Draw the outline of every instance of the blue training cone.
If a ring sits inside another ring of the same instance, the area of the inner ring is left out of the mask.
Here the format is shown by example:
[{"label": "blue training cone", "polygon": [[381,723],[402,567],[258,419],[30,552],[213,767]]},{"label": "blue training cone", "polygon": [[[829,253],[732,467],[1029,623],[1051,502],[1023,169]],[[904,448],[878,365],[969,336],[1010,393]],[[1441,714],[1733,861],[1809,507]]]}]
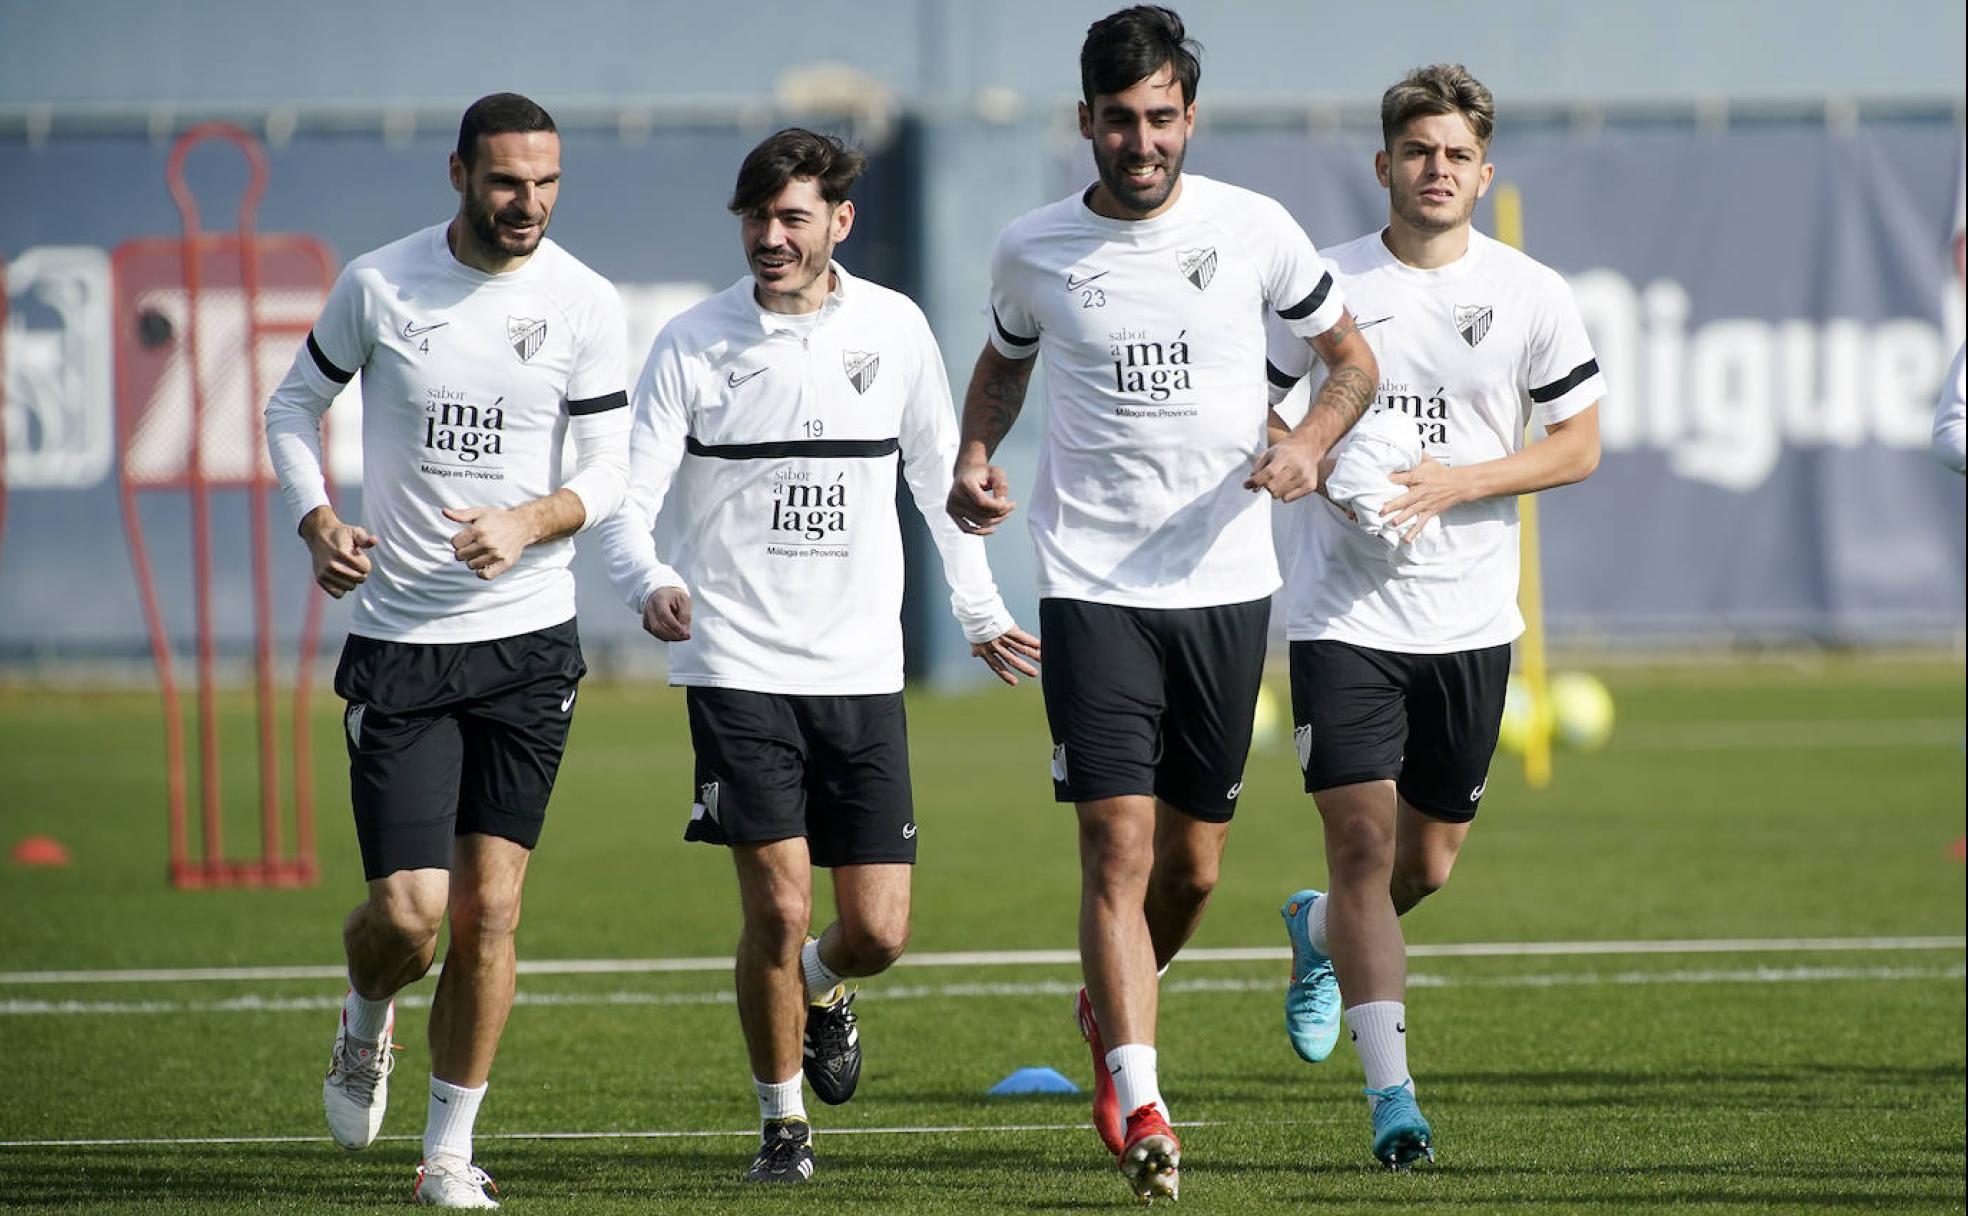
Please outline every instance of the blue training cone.
[{"label": "blue training cone", "polygon": [[1080,1089],[1074,1082],[1053,1068],[1047,1067],[1024,1067],[1016,1070],[994,1085],[987,1092],[991,1095],[1010,1095],[1056,1093],[1079,1093]]}]

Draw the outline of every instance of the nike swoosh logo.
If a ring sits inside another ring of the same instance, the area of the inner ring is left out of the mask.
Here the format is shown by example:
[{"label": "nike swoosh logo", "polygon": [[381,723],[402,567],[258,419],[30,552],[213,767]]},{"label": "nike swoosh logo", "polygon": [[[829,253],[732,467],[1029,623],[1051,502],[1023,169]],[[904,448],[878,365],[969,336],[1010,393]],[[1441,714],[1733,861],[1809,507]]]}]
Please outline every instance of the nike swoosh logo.
[{"label": "nike swoosh logo", "polygon": [[736,388],[768,370],[768,367],[761,367],[741,376],[734,371],[728,375],[727,381],[728,387]]},{"label": "nike swoosh logo", "polygon": [[1394,316],[1390,315],[1376,319],[1365,321],[1356,321],[1355,328],[1360,331],[1392,320]]},{"label": "nike swoosh logo", "polygon": [[1066,282],[1068,290],[1076,290],[1107,275],[1111,271],[1102,271],[1077,280],[1069,271]]},{"label": "nike swoosh logo", "polygon": [[575,691],[570,691],[561,704],[562,713],[570,710],[575,701],[577,695]]},{"label": "nike swoosh logo", "polygon": [[449,324],[448,321],[419,326],[412,322],[406,321],[401,332],[406,339],[411,339],[445,326]]}]

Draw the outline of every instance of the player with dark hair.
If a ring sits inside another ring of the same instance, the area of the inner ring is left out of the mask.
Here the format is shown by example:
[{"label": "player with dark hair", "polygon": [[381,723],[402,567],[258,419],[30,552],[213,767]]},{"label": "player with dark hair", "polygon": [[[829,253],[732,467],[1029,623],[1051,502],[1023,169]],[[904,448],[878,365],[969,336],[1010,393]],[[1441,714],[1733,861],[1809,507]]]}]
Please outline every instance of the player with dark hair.
[{"label": "player with dark hair", "polygon": [[[962,535],[939,511],[958,437],[942,357],[921,311],[905,296],[849,274],[832,256],[856,218],[848,193],[863,157],[834,138],[792,128],[768,138],[745,158],[731,202],[751,273],[672,320],[657,337],[635,388],[631,486],[626,507],[602,534],[611,578],[651,635],[669,644],[669,682],[685,687],[697,771],[686,839],[728,846],[736,870],[743,922],[734,965],[739,1014],[761,1113],[761,1145],[745,1179],[765,1183],[803,1183],[815,1168],[801,1074],[823,1101],[838,1104],[854,1096],[861,1071],[860,1033],[844,978],[879,975],[905,948],[918,833],[908,768],[900,618],[904,568],[895,493],[898,465],[941,555],[953,609],[975,654],[1008,685],[1037,672],[1038,642],[1016,626],[994,587],[981,541]],[[812,866],[831,868],[838,919],[812,939]],[[668,544],[660,559],[653,530],[660,511]]]},{"label": "player with dark hair", "polygon": [[[626,491],[629,417],[624,382],[625,325],[615,288],[546,237],[561,178],[559,139],[546,112],[517,94],[496,94],[468,109],[449,171],[460,201],[454,217],[355,259],[342,271],[292,368],[265,408],[269,452],[324,591],[358,596],[334,686],[345,700],[352,803],[369,895],[343,925],[349,982],[322,1096],[332,1136],[346,1149],[367,1148],[381,1128],[393,1058],[394,994],[427,973],[446,919],[451,939],[430,1012],[431,1092],[415,1201],[445,1208],[491,1208],[490,1180],[473,1162],[472,1129],[515,990],[515,934],[527,861],[539,838],[585,668],[577,638],[571,536],[611,515]],[[362,373],[365,526],[341,521],[325,494],[320,417],[358,371]],[[562,439],[573,431],[577,466],[563,476]]]},{"label": "player with dark hair", "polygon": [[[1282,907],[1295,961],[1284,1007],[1291,1045],[1308,1062],[1326,1059],[1345,1020],[1367,1074],[1374,1158],[1394,1169],[1433,1155],[1432,1129],[1419,1110],[1406,1058],[1405,949],[1398,918],[1445,883],[1478,809],[1499,730],[1513,641],[1524,629],[1518,610],[1517,496],[1582,480],[1595,469],[1599,452],[1597,404],[1606,387],[1570,290],[1559,274],[1470,227],[1474,208],[1493,178],[1487,153],[1496,117],[1490,93],[1460,65],[1436,65],[1412,72],[1385,92],[1375,172],[1390,201],[1386,227],[1326,252],[1379,360],[1380,388],[1372,410],[1333,457],[1324,495],[1306,501],[1287,596],[1295,732],[1304,783],[1323,818],[1330,891],[1300,890]],[[1269,372],[1275,401],[1312,368],[1290,333],[1272,328]],[[1525,428],[1535,420],[1547,434],[1526,444]]]},{"label": "player with dark hair", "polygon": [[557,135],[557,129],[549,112],[524,95],[506,92],[487,95],[474,102],[463,115],[455,151],[459,161],[468,171],[474,168],[486,138],[507,134],[538,134]]},{"label": "player with dark hair", "polygon": [[[1180,1150],[1159,1091],[1156,1040],[1158,977],[1199,924],[1212,889],[1242,781],[1266,649],[1269,597],[1281,582],[1271,542],[1269,498],[1290,501],[1316,490],[1320,459],[1373,399],[1374,361],[1309,239],[1281,206],[1267,197],[1182,171],[1200,77],[1196,46],[1173,11],[1144,5],[1112,14],[1090,27],[1081,52],[1080,132],[1091,144],[1098,179],[1082,191],[1016,219],[1000,237],[992,259],[992,327],[969,384],[948,512],[969,532],[987,535],[1013,511],[1005,474],[989,460],[1021,411],[1036,354],[1047,361],[1047,418],[1029,521],[1037,550],[1055,798],[1076,804],[1082,879],[1079,938],[1085,981],[1075,1009],[1095,1060],[1094,1124],[1138,1198],[1176,1195]],[[1276,313],[1332,374],[1300,428],[1268,443],[1261,362],[1265,312]]]},{"label": "player with dark hair", "polygon": [[823,202],[833,208],[847,202],[853,184],[866,169],[866,154],[838,139],[800,128],[789,128],[757,145],[742,162],[727,209],[741,218],[760,209],[778,197],[794,180],[809,180]]}]

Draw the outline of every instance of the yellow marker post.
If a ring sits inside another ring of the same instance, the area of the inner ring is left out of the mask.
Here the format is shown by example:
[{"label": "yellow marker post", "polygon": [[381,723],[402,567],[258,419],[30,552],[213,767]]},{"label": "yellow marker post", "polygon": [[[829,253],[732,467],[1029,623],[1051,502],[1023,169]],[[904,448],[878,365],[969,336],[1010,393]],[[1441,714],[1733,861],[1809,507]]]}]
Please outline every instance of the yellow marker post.
[{"label": "yellow marker post", "polygon": [[[1526,782],[1534,789],[1548,786],[1552,776],[1552,722],[1542,615],[1541,567],[1537,502],[1534,494],[1519,496],[1520,532],[1520,610],[1526,625],[1520,644],[1521,673],[1530,698],[1530,716],[1524,748]],[[1497,184],[1492,193],[1497,240],[1520,250],[1524,248],[1522,196],[1515,184]]]}]

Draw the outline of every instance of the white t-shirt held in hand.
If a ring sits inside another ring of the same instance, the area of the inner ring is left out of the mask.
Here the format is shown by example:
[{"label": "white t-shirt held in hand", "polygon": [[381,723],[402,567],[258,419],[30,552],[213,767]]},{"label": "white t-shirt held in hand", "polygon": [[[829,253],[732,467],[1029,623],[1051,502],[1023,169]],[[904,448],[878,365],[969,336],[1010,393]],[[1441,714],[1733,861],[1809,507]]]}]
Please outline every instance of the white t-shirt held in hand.
[{"label": "white t-shirt held in hand", "polygon": [[1408,488],[1392,480],[1392,474],[1409,470],[1421,463],[1424,452],[1417,421],[1398,411],[1378,410],[1363,418],[1348,434],[1327,484],[1327,497],[1351,514],[1353,525],[1385,546],[1392,556],[1417,557],[1427,552],[1441,532],[1439,517],[1431,517],[1403,554],[1403,535],[1413,524],[1408,521],[1397,527],[1382,511],[1406,492]]}]

